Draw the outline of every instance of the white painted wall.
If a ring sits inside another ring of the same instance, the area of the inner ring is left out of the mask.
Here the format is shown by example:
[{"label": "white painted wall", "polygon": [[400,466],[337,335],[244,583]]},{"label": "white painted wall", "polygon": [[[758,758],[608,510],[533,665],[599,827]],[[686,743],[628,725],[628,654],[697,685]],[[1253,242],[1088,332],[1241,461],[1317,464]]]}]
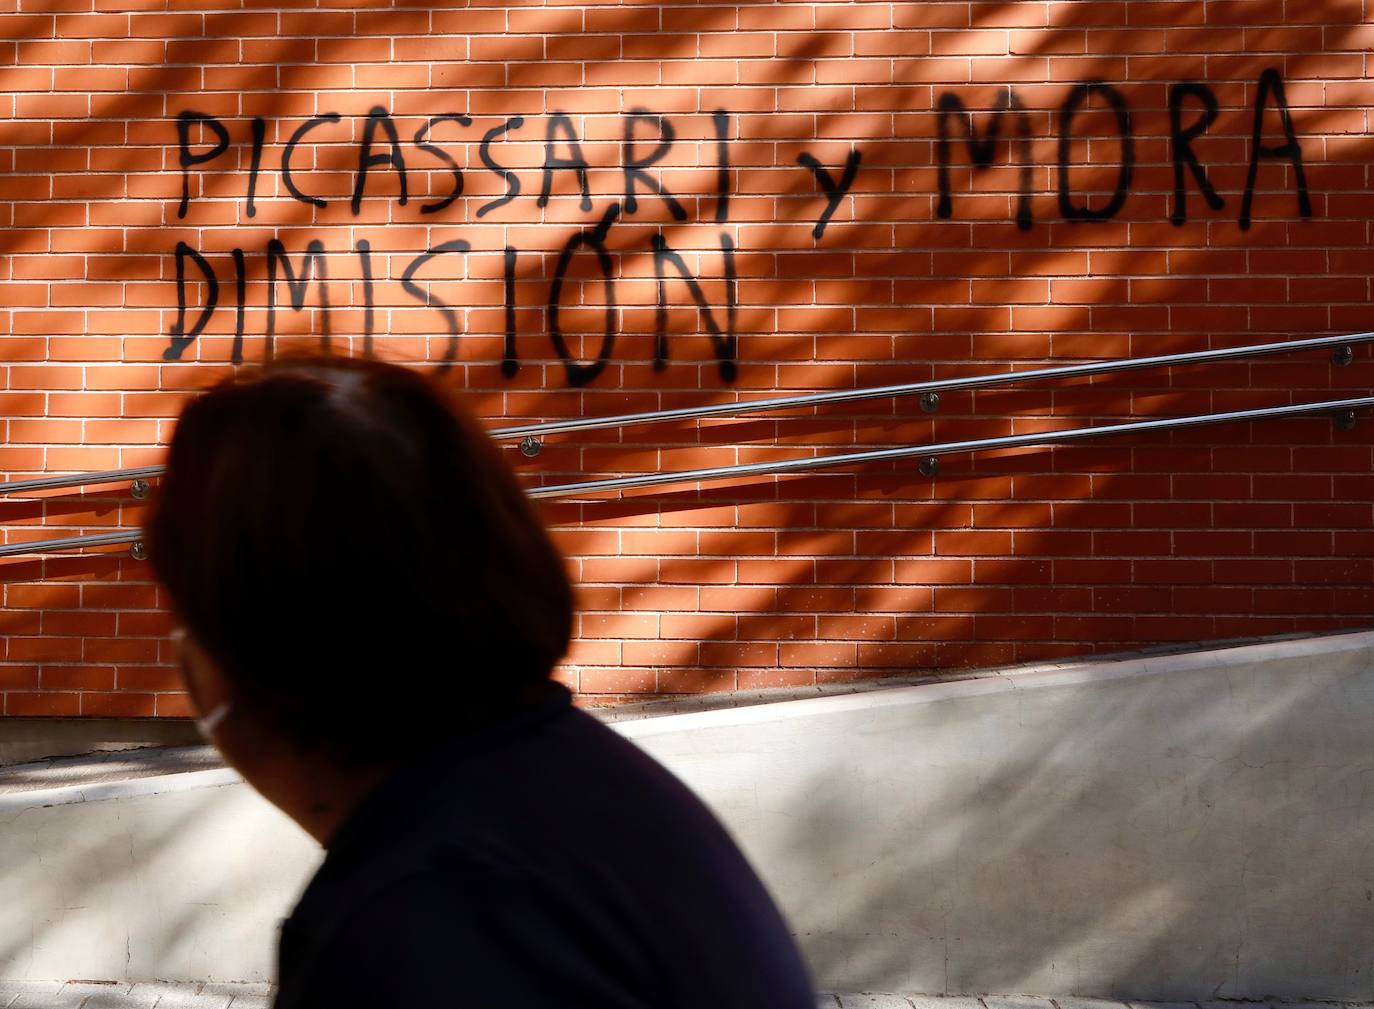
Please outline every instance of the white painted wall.
[{"label": "white painted wall", "polygon": [[[1374,999],[1374,632],[1104,664],[1044,667],[970,680],[623,722],[615,726],[684,777],[721,815],[774,891],[809,955],[821,989],[1186,998]],[[80,794],[58,791],[0,796],[0,978],[250,980],[270,978],[276,926],[316,863],[312,844],[226,772],[197,772]]]}]

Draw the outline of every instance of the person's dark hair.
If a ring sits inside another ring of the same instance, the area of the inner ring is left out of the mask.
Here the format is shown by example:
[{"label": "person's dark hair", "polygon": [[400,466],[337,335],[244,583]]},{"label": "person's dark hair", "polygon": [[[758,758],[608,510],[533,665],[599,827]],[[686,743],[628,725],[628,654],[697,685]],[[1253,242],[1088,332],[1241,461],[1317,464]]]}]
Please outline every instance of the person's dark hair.
[{"label": "person's dark hair", "polygon": [[495,445],[444,389],[410,369],[374,361],[332,357],[285,360],[227,380],[189,403],[176,426],[148,534],[151,562],[179,617],[227,677],[237,697],[302,742],[317,742],[354,755],[383,747],[391,754],[433,740],[435,732],[474,725],[515,706],[531,686],[546,680],[568,645],[572,618],[571,589],[560,557]]}]

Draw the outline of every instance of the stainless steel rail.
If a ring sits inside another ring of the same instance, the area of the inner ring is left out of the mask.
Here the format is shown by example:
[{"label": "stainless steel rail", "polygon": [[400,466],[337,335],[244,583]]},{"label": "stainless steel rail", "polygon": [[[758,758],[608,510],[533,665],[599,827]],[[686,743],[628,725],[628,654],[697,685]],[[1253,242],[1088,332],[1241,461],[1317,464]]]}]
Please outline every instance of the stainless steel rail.
[{"label": "stainless steel rail", "polygon": [[[1258,357],[1325,348],[1338,349],[1354,344],[1374,342],[1374,331],[1350,335],[1316,338],[1156,356],[1111,360],[1014,372],[1003,372],[913,383],[826,392],[742,402],[525,425],[491,430],[491,437],[503,440],[695,418],[743,415],[817,405],[968,390],[1032,382]],[[1340,363],[1348,363],[1348,356],[1342,356]]]},{"label": "stainless steel rail", "polygon": [[[725,466],[664,473],[656,473],[531,488],[526,491],[533,498],[572,497],[614,490],[720,479],[725,477],[773,475],[914,457],[932,461],[943,455],[1009,448],[1064,444],[1090,439],[1135,433],[1152,432],[1271,418],[1328,413],[1341,416],[1357,409],[1374,407],[1374,396],[1218,413],[1156,419],[1018,435],[844,453],[762,463]],[[0,546],[0,557],[141,541],[142,534],[136,530]],[[933,474],[934,466],[925,471]]]},{"label": "stainless steel rail", "polygon": [[118,532],[67,537],[47,540],[13,543],[0,546],[0,557],[64,551],[88,547],[140,542],[145,534],[140,530],[123,530]]},{"label": "stainless steel rail", "polygon": [[[1348,363],[1350,345],[1374,342],[1374,332],[1359,333],[1157,356],[1111,360],[1022,371],[992,373],[939,380],[719,404],[696,407],[578,419],[491,429],[488,433],[495,440],[534,439],[533,446],[545,435],[708,417],[738,416],[825,404],[940,393],[1139,370],[1251,358],[1320,349],[1347,350],[1336,363]],[[45,477],[0,483],[0,496],[30,491],[155,478],[165,470],[162,465],[136,468]]]},{"label": "stainless steel rail", "polygon": [[675,483],[705,481],[734,476],[755,476],[787,473],[914,457],[934,459],[942,455],[1008,448],[1061,444],[1092,438],[1152,431],[1160,431],[1240,421],[1328,412],[1341,413],[1374,405],[1374,396],[1211,414],[1157,419],[1019,435],[844,453],[762,463],[737,465],[596,480],[527,489],[529,496],[537,498],[569,497],[582,494]]},{"label": "stainless steel rail", "polygon": [[165,470],[164,466],[157,465],[133,468],[36,478],[0,483],[0,494],[12,494],[30,491],[92,485],[130,481],[136,482],[160,476]]}]

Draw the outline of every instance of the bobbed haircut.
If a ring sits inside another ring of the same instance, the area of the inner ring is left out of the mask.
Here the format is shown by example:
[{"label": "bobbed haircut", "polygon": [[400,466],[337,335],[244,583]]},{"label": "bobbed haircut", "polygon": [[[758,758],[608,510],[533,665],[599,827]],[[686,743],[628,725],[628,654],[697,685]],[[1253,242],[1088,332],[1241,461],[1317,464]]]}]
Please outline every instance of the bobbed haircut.
[{"label": "bobbed haircut", "polygon": [[412,370],[372,360],[312,356],[283,360],[230,378],[190,402],[179,417],[148,531],[151,565],[170,595],[173,611],[222,670],[238,702],[249,705],[295,739],[356,756],[384,747],[392,755],[433,740],[436,733],[473,727],[517,705],[528,688],[547,679],[568,645],[573,599],[563,562],[495,445],[444,389]]}]

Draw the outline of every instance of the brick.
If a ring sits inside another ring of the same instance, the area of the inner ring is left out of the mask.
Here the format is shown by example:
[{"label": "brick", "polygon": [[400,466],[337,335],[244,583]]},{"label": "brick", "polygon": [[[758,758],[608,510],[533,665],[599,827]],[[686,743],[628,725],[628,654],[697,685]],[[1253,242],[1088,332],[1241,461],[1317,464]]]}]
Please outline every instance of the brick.
[{"label": "brick", "polygon": [[628,667],[610,669],[580,669],[577,684],[579,691],[584,694],[651,694],[656,692],[658,683],[657,672],[651,669]]},{"label": "brick", "polygon": [[81,714],[92,717],[153,717],[156,713],[156,695],[125,691],[118,693],[81,693]]},{"label": "brick", "polygon": [[81,714],[80,693],[49,691],[38,692],[9,691],[4,694],[5,714],[11,716],[39,716],[43,717],[74,716]]}]

